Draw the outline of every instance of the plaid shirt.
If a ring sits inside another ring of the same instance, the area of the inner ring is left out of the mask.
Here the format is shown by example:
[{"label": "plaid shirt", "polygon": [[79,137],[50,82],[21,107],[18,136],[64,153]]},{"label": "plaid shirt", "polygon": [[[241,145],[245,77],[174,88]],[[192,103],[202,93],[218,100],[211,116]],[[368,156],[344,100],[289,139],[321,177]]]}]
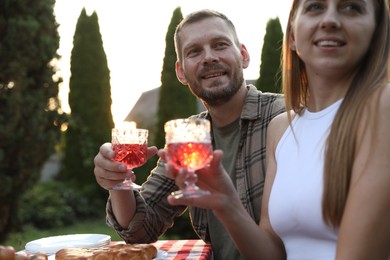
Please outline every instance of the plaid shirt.
[{"label": "plaid shirt", "polygon": [[[247,97],[241,114],[240,127],[240,140],[237,155],[235,159],[236,183],[236,188],[240,198],[244,206],[255,221],[259,224],[261,204],[265,175],[266,137],[266,129],[272,118],[284,111],[284,103],[283,96],[279,94],[267,93],[263,93],[259,91],[253,86],[249,85]],[[167,201],[167,196],[173,191],[178,189],[174,181],[165,176],[164,162],[159,160],[157,167],[152,170],[151,174],[143,185],[143,190],[134,192],[137,205],[136,212],[132,220],[127,229],[123,229],[117,222],[111,208],[110,197],[107,203],[107,223],[114,228],[123,239],[128,243],[149,243],[154,242],[169,228],[173,225],[175,217],[180,216],[187,208],[183,206],[171,206]],[[205,242],[209,242],[207,216],[206,210],[198,208],[191,207],[189,208],[194,229],[197,233]],[[198,117],[211,119],[207,111],[195,116]]]}]

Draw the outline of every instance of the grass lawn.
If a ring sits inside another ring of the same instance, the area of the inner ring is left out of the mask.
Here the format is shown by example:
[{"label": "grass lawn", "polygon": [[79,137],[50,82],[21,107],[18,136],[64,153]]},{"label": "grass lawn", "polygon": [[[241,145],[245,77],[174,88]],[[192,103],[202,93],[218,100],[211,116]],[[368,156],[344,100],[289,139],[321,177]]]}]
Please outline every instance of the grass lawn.
[{"label": "grass lawn", "polygon": [[15,233],[10,235],[8,240],[6,241],[4,245],[9,246],[13,246],[17,252],[18,251],[23,250],[27,242],[41,238],[51,236],[63,235],[74,234],[103,234],[110,235],[112,241],[120,241],[122,240],[116,233],[113,229],[107,226],[105,222],[105,218],[99,218],[101,219],[89,220],[80,222],[72,226],[65,227],[56,229],[44,230],[38,230],[34,228],[25,228],[25,231],[22,233]]}]

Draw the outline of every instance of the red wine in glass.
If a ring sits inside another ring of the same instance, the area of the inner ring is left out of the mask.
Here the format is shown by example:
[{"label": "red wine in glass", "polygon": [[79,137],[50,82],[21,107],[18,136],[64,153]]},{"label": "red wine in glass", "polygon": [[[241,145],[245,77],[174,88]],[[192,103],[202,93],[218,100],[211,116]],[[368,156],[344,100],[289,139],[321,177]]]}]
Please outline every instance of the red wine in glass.
[{"label": "red wine in glass", "polygon": [[136,168],[143,165],[146,162],[147,146],[146,144],[114,144],[112,145],[115,155],[114,160],[126,164],[130,169]]},{"label": "red wine in glass", "polygon": [[210,135],[210,123],[207,119],[195,118],[177,119],[166,122],[164,126],[165,132],[167,155],[168,162],[174,166],[178,170],[182,168],[186,169],[187,171],[185,182],[186,187],[182,190],[175,191],[171,194],[176,198],[187,197],[198,197],[207,195],[211,192],[199,188],[196,184],[197,178],[195,171],[204,167],[211,161],[213,152]]},{"label": "red wine in glass", "polygon": [[212,157],[212,147],[211,143],[201,142],[188,142],[184,143],[170,143],[167,145],[169,162],[177,169],[183,168],[197,170],[202,168],[206,166],[210,161]]},{"label": "red wine in glass", "polygon": [[[130,128],[113,128],[112,131],[112,147],[115,154],[113,160],[119,162],[126,164],[127,168],[132,170],[133,169],[142,166],[146,162],[147,158],[147,146],[148,130],[144,129]],[[141,189],[142,186],[136,184],[130,179],[125,179],[124,181],[112,187],[111,189],[116,190],[126,190]]]}]

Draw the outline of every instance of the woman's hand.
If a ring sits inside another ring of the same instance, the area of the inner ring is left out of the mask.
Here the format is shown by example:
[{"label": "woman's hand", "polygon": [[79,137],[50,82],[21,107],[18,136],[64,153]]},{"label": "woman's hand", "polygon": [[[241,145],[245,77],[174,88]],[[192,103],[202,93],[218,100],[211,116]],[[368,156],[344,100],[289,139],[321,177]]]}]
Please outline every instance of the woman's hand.
[{"label": "woman's hand", "polygon": [[[211,192],[211,194],[197,198],[179,198],[177,199],[172,196],[168,196],[168,202],[172,205],[185,205],[211,209],[217,212],[222,212],[227,210],[227,204],[231,204],[234,201],[240,202],[235,188],[230,178],[221,164],[223,153],[220,149],[213,152],[213,158],[209,165],[200,170],[196,171],[198,178],[197,184],[200,188]],[[170,165],[166,159],[166,150],[159,150],[158,154],[166,163],[166,171],[167,177],[174,179],[177,186],[181,189],[185,187],[185,180],[186,170],[184,169],[177,170],[171,165]]]}]

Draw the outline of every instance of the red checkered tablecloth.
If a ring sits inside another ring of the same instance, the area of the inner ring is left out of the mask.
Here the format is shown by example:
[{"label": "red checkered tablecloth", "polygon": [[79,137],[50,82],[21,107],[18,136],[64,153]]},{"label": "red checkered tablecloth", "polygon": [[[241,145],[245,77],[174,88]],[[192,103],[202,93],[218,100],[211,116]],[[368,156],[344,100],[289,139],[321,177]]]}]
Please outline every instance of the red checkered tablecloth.
[{"label": "red checkered tablecloth", "polygon": [[174,260],[193,260],[197,259],[208,260],[212,259],[212,250],[211,245],[206,244],[201,240],[159,240],[153,244],[159,250],[165,251],[168,253],[168,257],[165,259]]},{"label": "red checkered tablecloth", "polygon": [[[211,245],[207,244],[201,240],[159,240],[152,244],[160,251],[164,251],[159,253],[157,259],[160,260],[212,260],[213,258],[212,249]],[[111,241],[111,244],[123,244],[126,242],[120,241]],[[165,255],[162,258],[161,255]]]}]

